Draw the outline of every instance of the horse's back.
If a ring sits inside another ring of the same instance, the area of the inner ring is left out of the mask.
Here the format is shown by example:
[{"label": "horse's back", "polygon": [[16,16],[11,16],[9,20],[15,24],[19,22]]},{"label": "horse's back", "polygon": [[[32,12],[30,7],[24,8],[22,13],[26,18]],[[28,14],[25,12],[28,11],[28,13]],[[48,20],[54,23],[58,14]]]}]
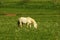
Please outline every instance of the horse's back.
[{"label": "horse's back", "polygon": [[27,23],[27,18],[25,17],[21,17],[19,18],[20,22]]}]

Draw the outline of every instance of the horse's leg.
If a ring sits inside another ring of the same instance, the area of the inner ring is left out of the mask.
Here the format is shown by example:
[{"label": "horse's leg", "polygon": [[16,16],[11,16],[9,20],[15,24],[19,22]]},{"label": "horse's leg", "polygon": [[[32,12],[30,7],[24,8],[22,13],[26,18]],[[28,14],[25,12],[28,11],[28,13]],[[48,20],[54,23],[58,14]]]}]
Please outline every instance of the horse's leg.
[{"label": "horse's leg", "polygon": [[22,23],[20,21],[20,27],[22,27]]},{"label": "horse's leg", "polygon": [[27,25],[27,29],[29,25],[29,24],[28,22]]},{"label": "horse's leg", "polygon": [[30,23],[30,27],[31,29],[31,25]]}]

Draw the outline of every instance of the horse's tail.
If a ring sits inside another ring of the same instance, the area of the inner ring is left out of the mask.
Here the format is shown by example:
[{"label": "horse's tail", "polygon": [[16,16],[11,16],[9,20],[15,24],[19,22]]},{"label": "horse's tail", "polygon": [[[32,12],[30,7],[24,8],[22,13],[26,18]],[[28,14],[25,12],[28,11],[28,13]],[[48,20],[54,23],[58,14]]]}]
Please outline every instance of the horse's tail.
[{"label": "horse's tail", "polygon": [[20,24],[19,20],[18,19],[18,28]]}]

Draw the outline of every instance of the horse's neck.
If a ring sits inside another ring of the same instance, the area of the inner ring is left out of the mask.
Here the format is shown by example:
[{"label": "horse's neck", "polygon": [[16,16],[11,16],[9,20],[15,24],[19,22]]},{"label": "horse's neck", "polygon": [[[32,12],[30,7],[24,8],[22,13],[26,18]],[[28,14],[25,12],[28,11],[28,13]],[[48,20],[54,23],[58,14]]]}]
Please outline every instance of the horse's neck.
[{"label": "horse's neck", "polygon": [[36,24],[36,21],[30,17],[27,17],[27,19],[28,19],[34,24]]},{"label": "horse's neck", "polygon": [[35,23],[36,25],[36,21],[34,20],[32,20],[34,25]]},{"label": "horse's neck", "polygon": [[38,24],[35,22],[34,20],[34,24]]}]

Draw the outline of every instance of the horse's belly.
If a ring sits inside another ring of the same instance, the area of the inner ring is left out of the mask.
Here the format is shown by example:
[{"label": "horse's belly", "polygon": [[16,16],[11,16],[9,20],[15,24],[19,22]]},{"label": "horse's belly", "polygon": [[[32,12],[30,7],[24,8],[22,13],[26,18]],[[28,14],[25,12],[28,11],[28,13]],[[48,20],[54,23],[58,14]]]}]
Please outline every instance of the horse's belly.
[{"label": "horse's belly", "polygon": [[23,23],[27,23],[28,22],[24,20]]}]

